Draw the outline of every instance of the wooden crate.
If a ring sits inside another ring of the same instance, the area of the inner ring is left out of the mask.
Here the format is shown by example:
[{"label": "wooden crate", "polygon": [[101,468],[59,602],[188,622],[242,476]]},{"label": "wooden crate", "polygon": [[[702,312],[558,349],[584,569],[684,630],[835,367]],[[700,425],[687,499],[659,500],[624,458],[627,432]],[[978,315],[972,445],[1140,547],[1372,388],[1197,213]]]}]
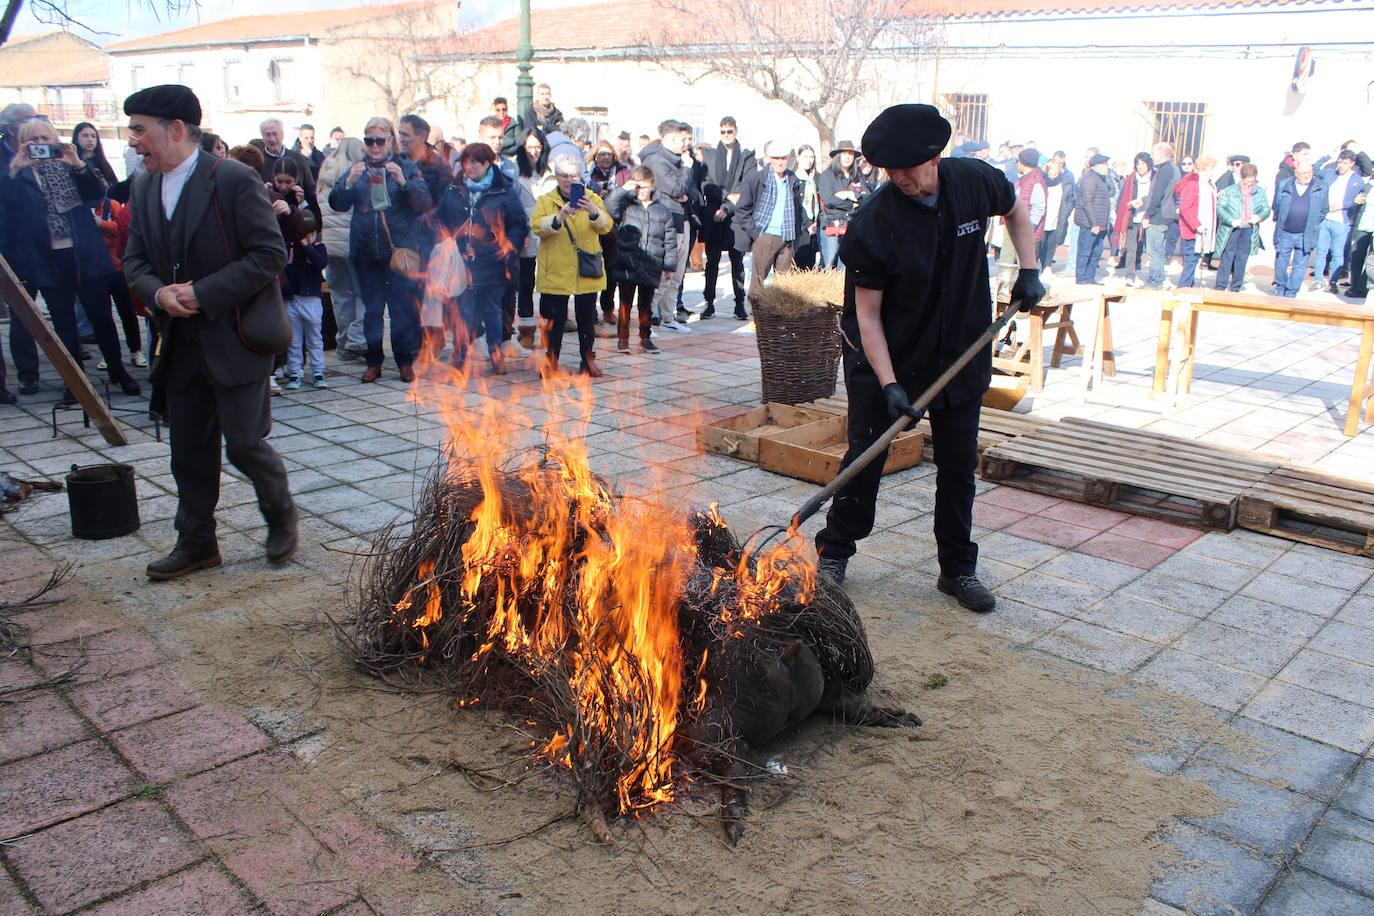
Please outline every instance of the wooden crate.
[{"label": "wooden crate", "polygon": [[[820,484],[830,483],[839,472],[842,460],[847,448],[847,416],[831,416],[810,423],[770,434],[759,441],[759,466],[763,469]],[[923,460],[925,435],[914,428],[902,434],[893,443],[883,470],[886,474],[917,465]]]},{"label": "wooden crate", "polygon": [[1237,519],[1239,526],[1276,536],[1350,553],[1374,556],[1374,487],[1368,483],[1320,473],[1306,468],[1279,467],[1240,496]]},{"label": "wooden crate", "polygon": [[1074,418],[1047,425],[989,448],[984,453],[981,472],[984,479],[1120,511],[1218,530],[1229,530],[1235,525],[1239,496],[1279,467],[1276,463],[1181,438]]},{"label": "wooden crate", "polygon": [[698,426],[698,446],[704,451],[756,463],[759,457],[759,438],[823,418],[828,414],[802,406],[769,403],[734,416]]}]

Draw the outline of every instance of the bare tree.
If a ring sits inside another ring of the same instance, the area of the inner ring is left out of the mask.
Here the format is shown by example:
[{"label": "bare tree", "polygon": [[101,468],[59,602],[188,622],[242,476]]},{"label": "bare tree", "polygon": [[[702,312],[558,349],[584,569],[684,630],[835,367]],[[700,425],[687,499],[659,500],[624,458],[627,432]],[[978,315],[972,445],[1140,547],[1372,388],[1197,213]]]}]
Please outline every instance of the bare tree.
[{"label": "bare tree", "polygon": [[[70,0],[27,0],[30,13],[37,21],[65,29],[78,28],[96,34],[109,34],[92,28],[71,12]],[[155,17],[183,15],[199,8],[199,0],[130,0],[131,4],[148,9]],[[5,0],[4,11],[0,15],[0,46],[8,40],[19,12],[25,4],[25,0]]]},{"label": "bare tree", "polygon": [[445,100],[457,90],[460,81],[452,69],[417,60],[441,54],[451,47],[454,37],[453,20],[444,21],[457,7],[437,4],[392,7],[383,17],[333,31],[331,38],[331,55],[341,73],[375,89],[378,102],[394,123],[401,115],[424,112],[428,104]]},{"label": "bare tree", "polygon": [[825,149],[835,142],[835,128],[843,109],[869,89],[872,78],[870,63],[877,57],[898,55],[911,56],[935,43],[934,28],[913,13],[909,0],[816,0],[803,4],[773,0],[658,0],[660,24],[642,37],[643,56],[691,83],[715,75],[750,88],[767,99],[783,102],[814,126]]}]

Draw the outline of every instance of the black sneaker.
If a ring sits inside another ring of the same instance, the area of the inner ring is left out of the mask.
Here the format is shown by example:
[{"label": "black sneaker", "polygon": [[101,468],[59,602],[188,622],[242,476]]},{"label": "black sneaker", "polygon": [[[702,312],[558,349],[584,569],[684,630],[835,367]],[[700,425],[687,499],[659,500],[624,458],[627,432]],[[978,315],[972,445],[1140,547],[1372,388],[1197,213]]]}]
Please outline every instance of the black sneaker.
[{"label": "black sneaker", "polygon": [[13,393],[2,387],[0,387],[0,405],[11,405],[17,403],[18,397]]},{"label": "black sneaker", "polygon": [[646,339],[642,341],[642,348],[644,352],[651,354],[657,354],[661,352],[660,348],[650,339]]},{"label": "black sneaker", "polygon": [[737,320],[744,321],[748,320],[749,317],[743,304],[737,304],[734,312],[734,316]]},{"label": "black sneaker", "polygon": [[844,582],[847,570],[848,558],[820,557],[818,565],[819,574],[825,576],[838,585]]},{"label": "black sneaker", "polygon": [[690,319],[692,313],[683,307],[678,306],[675,313],[677,321],[685,323]]},{"label": "black sneaker", "polygon": [[973,574],[952,577],[939,576],[936,587],[942,592],[953,596],[959,604],[970,610],[981,613],[993,611],[996,606],[996,599],[992,592]]},{"label": "black sneaker", "polygon": [[698,317],[701,320],[706,320],[714,317],[715,311],[713,303],[708,302],[703,310]]},{"label": "black sneaker", "polygon": [[18,393],[25,396],[37,394],[40,389],[38,381],[21,381],[18,387]]}]

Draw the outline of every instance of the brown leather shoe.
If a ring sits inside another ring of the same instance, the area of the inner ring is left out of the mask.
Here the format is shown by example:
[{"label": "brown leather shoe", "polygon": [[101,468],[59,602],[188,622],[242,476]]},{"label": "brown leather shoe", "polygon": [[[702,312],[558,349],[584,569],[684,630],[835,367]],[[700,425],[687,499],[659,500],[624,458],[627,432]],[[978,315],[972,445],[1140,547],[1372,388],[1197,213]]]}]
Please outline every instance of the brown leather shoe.
[{"label": "brown leather shoe", "polygon": [[377,381],[382,376],[382,371],[380,367],[367,367],[361,378],[362,383],[369,383]]},{"label": "brown leather shoe", "polygon": [[147,578],[157,581],[164,581],[176,579],[198,570],[220,566],[223,560],[216,547],[211,547],[206,550],[198,550],[180,547],[175,547],[167,557],[149,563],[146,569]]},{"label": "brown leather shoe", "polygon": [[265,547],[267,559],[271,564],[280,565],[290,559],[296,551],[298,542],[298,524],[296,511],[292,509],[288,516],[277,523],[269,524]]},{"label": "brown leather shoe", "polygon": [[415,379],[415,373],[412,366],[401,366],[398,370],[399,378],[406,383],[412,383]]}]

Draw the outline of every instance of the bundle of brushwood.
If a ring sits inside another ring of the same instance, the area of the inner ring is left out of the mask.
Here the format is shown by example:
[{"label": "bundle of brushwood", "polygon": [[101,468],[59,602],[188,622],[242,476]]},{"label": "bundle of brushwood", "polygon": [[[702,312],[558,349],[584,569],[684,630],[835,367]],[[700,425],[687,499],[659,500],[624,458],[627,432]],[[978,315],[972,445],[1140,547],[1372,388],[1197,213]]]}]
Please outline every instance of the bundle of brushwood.
[{"label": "bundle of brushwood", "polygon": [[689,773],[721,788],[726,835],[737,842],[745,809],[741,778],[749,775],[748,751],[821,708],[848,722],[891,726],[920,724],[909,713],[872,707],[863,697],[874,673],[863,625],[852,602],[798,552],[796,538],[755,555],[745,551],[714,510],[681,511],[618,495],[578,461],[545,449],[518,466],[491,468],[445,453],[426,484],[412,524],[381,533],[367,563],[351,649],[362,668],[394,683],[430,688],[440,683],[464,703],[479,699],[539,725],[538,757],[565,768],[576,788],[578,806],[601,839],[609,839],[605,818],[670,801]]}]

